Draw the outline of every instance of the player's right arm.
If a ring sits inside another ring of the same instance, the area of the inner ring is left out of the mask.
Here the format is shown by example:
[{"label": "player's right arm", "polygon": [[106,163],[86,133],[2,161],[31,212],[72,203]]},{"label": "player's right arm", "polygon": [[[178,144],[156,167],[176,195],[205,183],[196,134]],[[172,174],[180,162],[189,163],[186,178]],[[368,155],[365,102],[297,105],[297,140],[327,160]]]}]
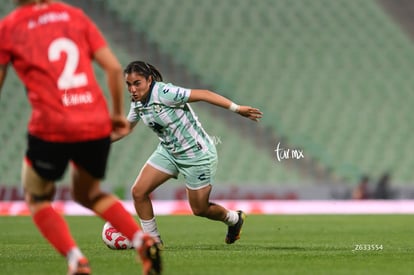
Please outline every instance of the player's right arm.
[{"label": "player's right arm", "polygon": [[[135,109],[135,106],[132,102],[131,105],[129,112],[127,116],[127,120],[129,124],[129,134],[133,129],[136,125],[137,125],[140,120],[140,117]],[[125,135],[121,135],[114,133],[112,133],[111,136],[111,141],[114,142],[119,140],[124,137],[125,137]]]},{"label": "player's right arm", "polygon": [[[114,142],[115,142],[121,139],[127,135],[120,135],[114,132],[112,132],[111,135],[111,141]],[[138,123],[138,121],[133,121],[135,122],[128,121],[129,127],[129,132],[130,134],[133,129]]]}]

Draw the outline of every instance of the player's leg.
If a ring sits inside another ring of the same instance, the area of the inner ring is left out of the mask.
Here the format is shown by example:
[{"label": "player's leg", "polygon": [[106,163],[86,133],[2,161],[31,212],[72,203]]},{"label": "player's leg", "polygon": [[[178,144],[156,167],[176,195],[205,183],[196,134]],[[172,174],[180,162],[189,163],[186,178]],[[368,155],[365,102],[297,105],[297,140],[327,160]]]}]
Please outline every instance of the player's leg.
[{"label": "player's leg", "polygon": [[165,182],[172,177],[171,173],[167,173],[160,170],[156,168],[147,162],[141,170],[137,177],[135,182],[131,189],[132,196],[134,201],[134,206],[137,213],[140,219],[141,225],[144,231],[145,232],[150,234],[155,237],[158,244],[163,245],[158,228],[156,222],[152,203],[150,198],[150,194],[159,186]]},{"label": "player's leg", "polygon": [[140,220],[144,232],[148,233],[155,237],[158,244],[162,247],[163,243],[160,236],[154,214],[153,207],[150,197],[150,194],[159,186],[171,178],[176,178],[178,174],[178,171],[168,152],[160,145],[159,145],[149,158],[148,160],[141,170],[134,183],[131,190],[135,208]]},{"label": "player's leg", "polygon": [[108,221],[118,230],[131,240],[134,238],[134,234],[141,230],[131,215],[123,206],[116,196],[103,191],[100,186],[100,179],[94,177],[82,167],[77,164],[72,170],[73,180],[72,184],[73,194],[73,199],[83,206],[89,209],[107,221]]},{"label": "player's leg", "polygon": [[95,212],[99,216],[108,221],[120,232],[125,235],[128,239],[132,240],[133,246],[136,247],[141,259],[143,266],[143,274],[148,274],[152,270],[153,274],[159,274],[161,271],[161,262],[158,247],[155,247],[155,240],[151,238],[142,231],[130,213],[125,209],[120,201],[114,195],[103,192],[100,187],[100,181],[97,179],[92,177],[86,170],[79,166],[73,169],[73,194],[75,201]]},{"label": "player's leg", "polygon": [[75,268],[77,259],[85,259],[87,263],[83,270],[86,275],[90,270],[85,258],[71,235],[69,228],[62,216],[55,211],[51,204],[55,191],[54,181],[61,177],[67,165],[67,157],[65,156],[64,145],[56,143],[46,142],[29,135],[28,144],[28,148],[22,168],[22,182],[25,194],[25,198],[35,224],[38,229],[48,241],[61,255],[66,257],[68,261],[70,270]]},{"label": "player's leg", "polygon": [[155,240],[144,233],[139,226],[133,217],[123,206],[117,197],[102,190],[100,186],[100,180],[104,177],[109,149],[110,144],[108,139],[78,144],[74,149],[72,176],[73,194],[74,200],[93,211],[105,220],[109,222],[120,232],[130,239],[140,256],[143,266],[143,273],[159,274],[161,271],[161,263],[159,251],[155,244]]},{"label": "player's leg", "polygon": [[[194,158],[189,162],[185,162],[178,160],[178,169],[184,176],[186,180],[187,194],[190,205],[193,213],[197,216],[205,217],[209,219],[226,222],[226,218],[229,211],[222,206],[210,202],[210,195],[212,188],[212,181],[213,183],[217,167],[217,154],[214,146],[212,144],[208,151],[207,151],[198,158]],[[237,219],[233,214],[230,218]],[[229,221],[233,223],[233,220]]]},{"label": "player's leg", "polygon": [[223,221],[224,223],[228,211],[223,207],[215,203],[211,203],[209,199],[212,188],[213,187],[209,184],[199,189],[191,189],[187,187],[187,194],[190,206],[194,215],[207,218],[212,220]]},{"label": "player's leg", "polygon": [[78,249],[76,243],[71,235],[68,227],[62,216],[55,211],[51,204],[52,199],[55,191],[54,182],[49,180],[45,180],[36,173],[31,166],[24,161],[22,172],[22,180],[24,187],[25,199],[35,224],[41,233],[58,252],[62,255],[69,258],[71,251],[78,251],[79,256],[83,256]]},{"label": "player's leg", "polygon": [[190,205],[194,215],[207,218],[213,220],[221,221],[225,223],[228,227],[228,231],[225,240],[229,244],[233,243],[240,238],[241,229],[245,219],[245,214],[240,210],[237,211],[229,210],[215,203],[211,203],[209,199],[212,187],[210,184],[206,186],[195,190],[187,188],[188,197]]},{"label": "player's leg", "polygon": [[220,205],[210,202],[210,195],[217,167],[217,154],[214,146],[212,144],[208,151],[198,159],[192,160],[192,165],[178,165],[179,169],[186,179],[187,192],[190,205],[194,214],[203,217],[210,219],[224,222],[228,227],[228,231],[225,239],[226,243],[234,243],[240,236],[241,228],[244,222],[245,214],[241,211],[228,210]]},{"label": "player's leg", "polygon": [[210,194],[213,187],[209,184],[199,189],[191,189],[187,187],[187,193],[189,201],[192,211],[194,215],[204,217],[213,220],[221,221],[227,224],[231,225],[235,224],[238,220],[237,213],[236,211],[230,211],[218,204],[210,202]]}]

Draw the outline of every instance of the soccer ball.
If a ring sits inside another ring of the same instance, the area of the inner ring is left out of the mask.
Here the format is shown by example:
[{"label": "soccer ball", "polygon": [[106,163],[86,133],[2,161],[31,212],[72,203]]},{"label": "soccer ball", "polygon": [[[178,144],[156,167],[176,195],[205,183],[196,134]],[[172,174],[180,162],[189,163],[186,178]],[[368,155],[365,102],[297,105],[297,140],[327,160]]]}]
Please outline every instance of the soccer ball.
[{"label": "soccer ball", "polygon": [[106,222],[103,227],[102,234],[102,238],[104,243],[111,249],[118,250],[122,250],[129,249],[133,248],[132,243],[131,241],[115,228],[108,222]]}]

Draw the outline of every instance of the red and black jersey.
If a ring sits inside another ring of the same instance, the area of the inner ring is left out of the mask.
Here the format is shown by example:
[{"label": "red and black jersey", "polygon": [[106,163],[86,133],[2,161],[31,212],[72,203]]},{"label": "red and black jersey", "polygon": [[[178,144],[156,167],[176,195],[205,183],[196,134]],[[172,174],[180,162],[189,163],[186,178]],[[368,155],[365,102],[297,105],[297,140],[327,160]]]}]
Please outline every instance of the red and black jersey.
[{"label": "red and black jersey", "polygon": [[49,4],[35,4],[21,6],[4,18],[0,23],[0,64],[12,63],[19,77],[25,85],[32,108],[28,131],[32,135],[47,141],[68,142],[82,141],[101,138],[109,135],[111,130],[110,116],[104,95],[95,77],[92,62],[94,53],[98,50],[107,46],[105,39],[93,22],[79,9],[63,3],[57,2]]}]

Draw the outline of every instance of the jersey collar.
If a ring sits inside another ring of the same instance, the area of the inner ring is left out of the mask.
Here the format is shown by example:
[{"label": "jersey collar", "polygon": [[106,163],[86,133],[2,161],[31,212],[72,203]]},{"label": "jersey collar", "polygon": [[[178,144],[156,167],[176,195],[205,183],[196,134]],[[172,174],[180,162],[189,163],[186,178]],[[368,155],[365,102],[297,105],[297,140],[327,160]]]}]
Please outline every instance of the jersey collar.
[{"label": "jersey collar", "polygon": [[142,102],[142,103],[145,108],[148,104],[150,100],[152,93],[152,91],[155,85],[156,81],[152,81],[152,82],[149,89],[149,93],[144,102]]}]

